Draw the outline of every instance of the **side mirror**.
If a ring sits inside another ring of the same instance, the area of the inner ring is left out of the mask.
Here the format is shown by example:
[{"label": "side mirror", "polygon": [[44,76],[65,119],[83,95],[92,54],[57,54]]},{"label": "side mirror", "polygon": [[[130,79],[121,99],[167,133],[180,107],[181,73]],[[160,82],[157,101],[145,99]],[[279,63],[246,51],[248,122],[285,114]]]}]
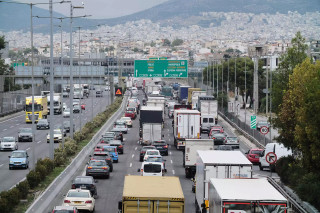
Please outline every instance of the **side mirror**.
[{"label": "side mirror", "polygon": [[94,179],[94,182],[97,183],[98,183],[98,180]]},{"label": "side mirror", "polygon": [[138,169],[137,172],[140,172],[142,170]]},{"label": "side mirror", "polygon": [[122,201],[119,201],[118,204],[118,208],[119,212],[122,212]]},{"label": "side mirror", "polygon": [[11,158],[11,156],[8,156],[8,158]]},{"label": "side mirror", "polygon": [[247,152],[244,153],[247,154],[249,153],[249,149]]},{"label": "side mirror", "polygon": [[165,162],[166,162],[166,159],[162,160]]},{"label": "side mirror", "polygon": [[164,172],[167,173],[167,169],[164,169]]},{"label": "side mirror", "polygon": [[92,156],[93,155],[89,155],[90,159]]}]

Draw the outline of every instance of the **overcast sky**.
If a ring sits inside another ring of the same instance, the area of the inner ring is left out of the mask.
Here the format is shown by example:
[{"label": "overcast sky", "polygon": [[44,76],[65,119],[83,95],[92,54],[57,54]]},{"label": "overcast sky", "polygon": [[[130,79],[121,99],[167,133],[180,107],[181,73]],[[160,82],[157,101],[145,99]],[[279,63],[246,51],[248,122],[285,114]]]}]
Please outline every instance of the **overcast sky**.
[{"label": "overcast sky", "polygon": [[[162,3],[169,0],[72,0],[72,4],[75,6],[80,6],[83,1],[85,9],[81,10],[74,10],[74,15],[93,15],[90,18],[98,19],[118,17],[131,14],[140,11],[150,8],[154,6]],[[53,4],[54,11],[61,13],[69,17],[70,11],[70,7],[68,3],[63,4]],[[35,3],[44,2],[48,2],[48,0],[19,0],[22,2]],[[38,6],[45,9],[48,9],[48,5]],[[58,2],[62,0],[53,0],[53,2]]]}]

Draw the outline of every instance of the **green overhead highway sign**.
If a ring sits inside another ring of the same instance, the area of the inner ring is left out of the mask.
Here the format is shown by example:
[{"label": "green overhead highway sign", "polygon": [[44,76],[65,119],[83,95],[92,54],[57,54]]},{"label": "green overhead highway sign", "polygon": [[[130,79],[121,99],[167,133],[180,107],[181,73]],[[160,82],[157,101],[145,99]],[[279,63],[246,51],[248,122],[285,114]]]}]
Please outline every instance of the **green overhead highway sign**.
[{"label": "green overhead highway sign", "polygon": [[188,76],[188,61],[186,60],[135,60],[134,69],[134,77],[142,77],[146,78],[148,77],[175,78],[187,78]]}]

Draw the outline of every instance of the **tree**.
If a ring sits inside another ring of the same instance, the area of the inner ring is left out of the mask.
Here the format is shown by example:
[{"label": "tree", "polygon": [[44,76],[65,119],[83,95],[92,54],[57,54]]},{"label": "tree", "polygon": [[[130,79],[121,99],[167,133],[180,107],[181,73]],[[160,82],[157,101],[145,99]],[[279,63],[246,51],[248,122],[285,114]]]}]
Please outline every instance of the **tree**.
[{"label": "tree", "polygon": [[275,121],[275,125],[279,130],[279,136],[277,140],[286,146],[291,148],[297,152],[303,154],[301,159],[303,166],[307,172],[317,172],[319,175],[320,167],[320,157],[319,153],[320,147],[320,64],[319,60],[315,65],[311,63],[310,59],[305,59],[301,64],[296,66],[289,78],[288,89],[284,92],[282,104],[280,106],[278,115]]},{"label": "tree", "polygon": [[273,111],[277,113],[282,102],[284,93],[288,88],[289,77],[292,73],[294,68],[303,61],[307,58],[306,51],[308,47],[305,43],[305,37],[304,39],[299,31],[296,35],[291,41],[292,47],[288,49],[286,53],[281,56],[279,66],[273,75],[273,79],[272,98]]},{"label": "tree", "polygon": [[5,41],[4,36],[0,36],[0,50],[5,48]]},{"label": "tree", "polygon": [[181,39],[175,39],[171,44],[172,47],[177,46],[179,46],[183,44],[183,40]]},{"label": "tree", "polygon": [[171,43],[168,39],[164,39],[163,42],[163,46],[170,46],[171,44]]}]

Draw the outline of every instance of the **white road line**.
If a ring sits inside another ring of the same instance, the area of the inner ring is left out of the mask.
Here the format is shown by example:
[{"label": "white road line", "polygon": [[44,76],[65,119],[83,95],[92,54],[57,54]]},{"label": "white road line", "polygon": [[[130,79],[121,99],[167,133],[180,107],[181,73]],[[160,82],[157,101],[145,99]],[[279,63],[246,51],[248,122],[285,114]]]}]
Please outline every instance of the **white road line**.
[{"label": "white road line", "polygon": [[27,150],[31,149],[30,148],[30,147],[26,149]]},{"label": "white road line", "polygon": [[8,129],[3,129],[3,131],[6,131]]},{"label": "white road line", "polygon": [[168,140],[171,141],[170,137]]},{"label": "white road line", "polygon": [[11,128],[15,127],[13,126],[9,127]]},{"label": "white road line", "polygon": [[132,154],[132,159],[134,156],[134,154]]},{"label": "white road line", "polygon": [[171,163],[172,165],[173,163],[172,159],[171,161],[170,159]]},{"label": "white road line", "polygon": [[135,147],[135,150],[137,150],[137,147]]},{"label": "white road line", "polygon": [[[25,115],[26,114],[21,115],[8,119],[5,120],[0,122],[0,123],[4,123],[10,120],[12,120],[22,116],[26,116]],[[18,121],[17,119],[16,121]]]},{"label": "white road line", "polygon": [[171,154],[173,153],[169,152],[170,155],[173,155]]},{"label": "white road line", "polygon": [[1,164],[0,167],[1,167],[5,164]]},{"label": "white road line", "polygon": [[132,163],[130,163],[129,167],[132,167]]},{"label": "white road line", "polygon": [[169,129],[166,130],[169,132]]},{"label": "white road line", "polygon": [[175,171],[173,169],[172,171],[173,175],[175,175]]},{"label": "white road line", "polygon": [[16,125],[20,125],[18,122]]},{"label": "white road line", "polygon": [[38,144],[42,142],[40,141],[37,142]]}]

